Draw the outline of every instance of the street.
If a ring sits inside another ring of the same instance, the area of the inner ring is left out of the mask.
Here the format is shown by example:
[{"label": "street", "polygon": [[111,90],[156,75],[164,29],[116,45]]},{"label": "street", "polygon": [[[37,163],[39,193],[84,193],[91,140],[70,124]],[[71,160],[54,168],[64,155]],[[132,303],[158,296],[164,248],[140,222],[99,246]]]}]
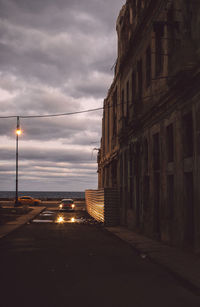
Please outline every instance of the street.
[{"label": "street", "polygon": [[21,306],[37,306],[52,307],[72,306],[139,307],[147,306],[178,307],[194,307],[200,306],[200,297],[196,295],[161,267],[151,262],[146,258],[139,255],[126,243],[108,232],[99,224],[90,218],[84,210],[80,210],[73,212],[58,212],[56,207],[50,206],[30,223],[20,228],[0,241],[0,253],[1,267],[0,271],[1,281],[1,307]]}]

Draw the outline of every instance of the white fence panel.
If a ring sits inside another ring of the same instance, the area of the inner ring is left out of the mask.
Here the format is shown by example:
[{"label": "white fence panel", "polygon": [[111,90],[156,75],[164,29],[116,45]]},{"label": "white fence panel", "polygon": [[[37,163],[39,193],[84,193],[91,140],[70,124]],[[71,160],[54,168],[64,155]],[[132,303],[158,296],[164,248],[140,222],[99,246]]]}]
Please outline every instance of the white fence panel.
[{"label": "white fence panel", "polygon": [[96,220],[102,222],[107,226],[111,226],[118,225],[119,223],[119,193],[117,189],[109,188],[104,188],[106,189],[90,190],[85,190],[86,208],[88,213]]}]

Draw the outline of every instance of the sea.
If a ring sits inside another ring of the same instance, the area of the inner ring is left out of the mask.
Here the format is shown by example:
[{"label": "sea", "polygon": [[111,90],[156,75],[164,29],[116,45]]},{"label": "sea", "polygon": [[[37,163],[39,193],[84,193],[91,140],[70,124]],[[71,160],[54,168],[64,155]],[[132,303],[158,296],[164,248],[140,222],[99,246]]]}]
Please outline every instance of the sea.
[{"label": "sea", "polygon": [[[53,191],[19,191],[18,194],[19,198],[21,196],[30,196],[38,199],[45,200],[60,200],[64,198],[80,199],[84,199],[85,197],[85,192],[79,192]],[[15,191],[0,191],[0,199],[14,199],[15,197]]]}]

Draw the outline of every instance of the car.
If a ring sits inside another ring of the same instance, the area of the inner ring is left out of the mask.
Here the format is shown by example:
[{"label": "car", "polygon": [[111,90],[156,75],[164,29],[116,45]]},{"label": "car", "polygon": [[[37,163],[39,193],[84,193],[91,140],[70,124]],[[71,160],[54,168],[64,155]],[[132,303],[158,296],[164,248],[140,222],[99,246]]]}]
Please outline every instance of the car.
[{"label": "car", "polygon": [[32,206],[39,205],[41,202],[41,200],[34,198],[30,196],[22,196],[18,198],[18,203],[22,205],[28,205]]},{"label": "car", "polygon": [[61,211],[66,210],[73,211],[75,209],[75,205],[73,199],[62,199],[60,204],[59,202],[59,210]]}]

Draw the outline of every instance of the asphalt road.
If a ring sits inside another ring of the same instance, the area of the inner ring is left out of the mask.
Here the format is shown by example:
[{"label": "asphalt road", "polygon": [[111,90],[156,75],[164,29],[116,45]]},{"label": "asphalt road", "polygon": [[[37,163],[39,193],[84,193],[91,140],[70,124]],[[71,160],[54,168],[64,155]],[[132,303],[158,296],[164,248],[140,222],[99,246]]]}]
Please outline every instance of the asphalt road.
[{"label": "asphalt road", "polygon": [[57,224],[58,213],[51,207],[51,212],[45,212],[33,221],[0,240],[0,278],[1,282],[0,289],[0,307],[27,306],[60,307],[64,306],[109,307],[146,307],[150,306],[159,307],[194,307],[200,306],[200,298],[193,293],[162,268],[150,262],[147,258],[143,258],[134,251],[130,246],[108,232],[100,225],[93,222],[84,211],[78,211],[63,214],[66,223]]}]

